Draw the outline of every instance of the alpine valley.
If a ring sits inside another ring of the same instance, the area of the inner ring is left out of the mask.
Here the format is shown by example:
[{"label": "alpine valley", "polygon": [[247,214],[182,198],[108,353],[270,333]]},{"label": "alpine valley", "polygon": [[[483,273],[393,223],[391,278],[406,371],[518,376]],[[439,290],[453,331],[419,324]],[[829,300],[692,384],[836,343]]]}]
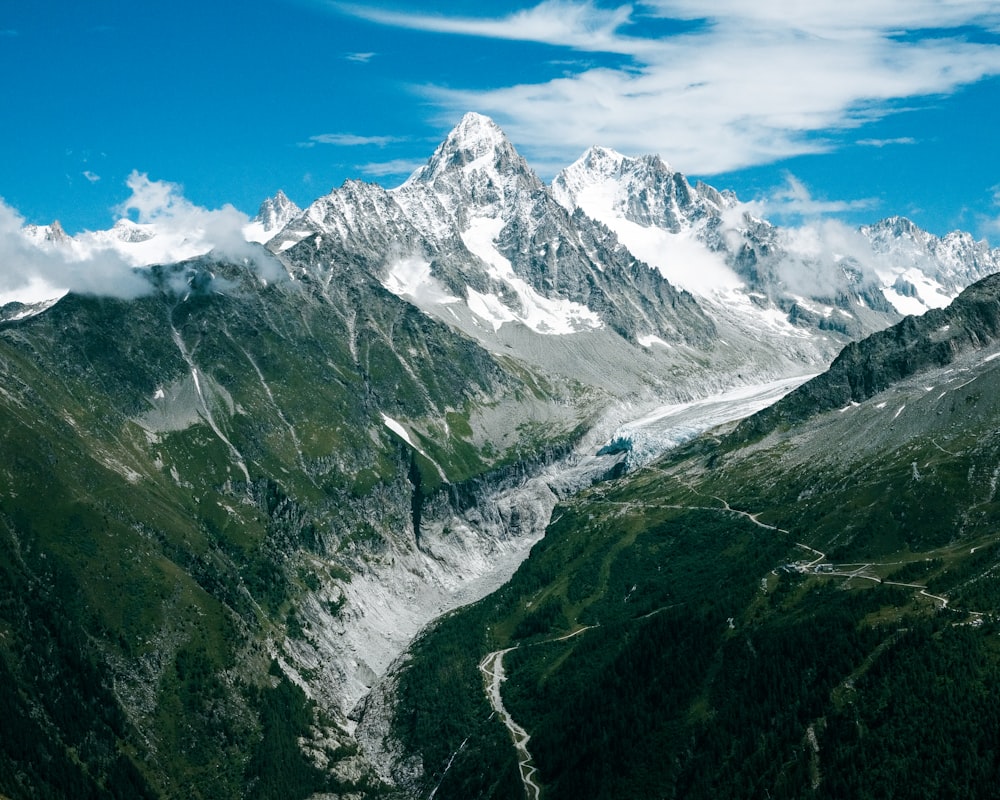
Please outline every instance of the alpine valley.
[{"label": "alpine valley", "polygon": [[962,232],[938,238],[897,216],[854,231],[832,223],[790,230],[771,225],[731,193],[689,181],[654,155],[635,159],[596,146],[545,185],[490,119],[468,113],[423,166],[395,190],[352,180],[301,210],[279,192],[234,245],[193,229],[181,236],[125,218],[109,230],[68,236],[57,223],[12,231],[25,258],[118,259],[140,289],[9,299],[0,312],[0,796],[12,798],[501,798],[990,796],[1000,777],[999,502],[1000,442],[1000,252]]}]

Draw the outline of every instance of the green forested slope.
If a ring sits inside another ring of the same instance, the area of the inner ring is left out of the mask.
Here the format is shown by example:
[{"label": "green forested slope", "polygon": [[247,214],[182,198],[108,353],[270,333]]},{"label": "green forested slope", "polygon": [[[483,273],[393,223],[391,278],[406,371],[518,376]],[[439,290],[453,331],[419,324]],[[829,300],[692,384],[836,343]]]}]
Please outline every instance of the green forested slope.
[{"label": "green forested slope", "polygon": [[[734,436],[704,437],[652,467],[581,494],[558,509],[546,537],[506,587],[421,637],[401,675],[397,735],[423,760],[425,789],[442,782],[435,797],[521,797],[525,788],[500,782],[482,759],[504,738],[513,764],[512,738],[489,707],[477,663],[486,653],[507,648],[502,700],[515,721],[526,729],[543,798],[700,797],[989,797],[1000,777],[1000,728],[994,718],[1000,674],[1000,506],[996,497],[1000,460],[1000,375],[985,336],[958,347],[939,368],[921,367],[863,397],[800,422],[759,423],[749,444],[745,425]],[[447,719],[447,741],[429,742],[404,721],[415,706],[434,719]],[[432,675],[454,675],[445,704],[434,701]]]}]

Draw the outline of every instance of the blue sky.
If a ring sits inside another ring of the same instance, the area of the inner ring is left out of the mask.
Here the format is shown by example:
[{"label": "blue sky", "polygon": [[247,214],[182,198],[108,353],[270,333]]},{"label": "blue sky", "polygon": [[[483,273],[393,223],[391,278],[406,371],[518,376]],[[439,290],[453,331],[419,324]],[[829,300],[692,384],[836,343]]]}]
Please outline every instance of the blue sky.
[{"label": "blue sky", "polygon": [[189,203],[214,210],[228,203],[249,214],[279,187],[302,206],[351,177],[394,186],[426,158],[466,110],[492,115],[546,181],[595,143],[633,155],[656,152],[680,171],[763,204],[769,218],[783,223],[829,214],[855,225],[902,213],[938,235],[959,227],[1000,244],[1000,5],[979,0],[756,0],[653,0],[629,4],[557,0],[437,5],[411,0],[378,5],[317,0],[246,0],[240,4],[184,0],[0,3],[0,68],[6,76],[0,130],[0,198],[29,223],[60,219],[69,232],[109,227],[130,199],[129,174],[179,184]]}]

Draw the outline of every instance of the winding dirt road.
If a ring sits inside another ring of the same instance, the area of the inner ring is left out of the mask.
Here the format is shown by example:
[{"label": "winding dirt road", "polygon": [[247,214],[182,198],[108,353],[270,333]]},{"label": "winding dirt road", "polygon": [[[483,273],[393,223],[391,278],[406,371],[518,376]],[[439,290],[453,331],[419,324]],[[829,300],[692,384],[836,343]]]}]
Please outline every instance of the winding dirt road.
[{"label": "winding dirt road", "polygon": [[[502,682],[506,680],[503,661],[505,655],[519,646],[514,646],[487,654],[479,664],[479,668],[484,677],[486,693],[492,707],[511,734],[518,756],[519,770],[528,800],[539,800],[540,788],[533,778],[537,771],[527,746],[530,736],[525,729],[514,720],[504,706],[500,690]],[[536,645],[568,640],[597,626],[588,625],[562,636],[530,643]]]},{"label": "winding dirt road", "polygon": [[540,789],[533,777],[537,771],[533,764],[532,758],[527,746],[530,736],[511,716],[503,704],[500,689],[501,684],[506,678],[503,665],[503,657],[515,647],[489,653],[478,665],[486,680],[486,691],[492,707],[511,733],[518,756],[519,770],[528,800],[538,800]]}]

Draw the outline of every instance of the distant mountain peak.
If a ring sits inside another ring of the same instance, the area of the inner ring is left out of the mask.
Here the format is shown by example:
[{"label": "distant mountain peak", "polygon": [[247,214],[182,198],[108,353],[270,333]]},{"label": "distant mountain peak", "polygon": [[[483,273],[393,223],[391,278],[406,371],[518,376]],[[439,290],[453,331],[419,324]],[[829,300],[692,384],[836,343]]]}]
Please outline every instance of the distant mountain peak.
[{"label": "distant mountain peak", "polygon": [[264,200],[259,207],[258,214],[250,224],[245,227],[244,234],[248,241],[264,242],[283,228],[293,219],[301,214],[302,210],[279,189],[275,195]]},{"label": "distant mountain peak", "polygon": [[266,199],[261,203],[255,221],[262,223],[267,230],[275,230],[283,226],[293,217],[301,213],[301,209],[285,195],[280,188],[274,196]]},{"label": "distant mountain peak", "polygon": [[625,155],[611,148],[603,146],[592,146],[572,165],[565,172],[573,170],[584,171],[607,177],[621,174],[647,172],[667,174],[671,175],[675,173],[671,166],[658,155],[653,154],[636,157]]},{"label": "distant mountain peak", "polygon": [[54,220],[50,226],[46,238],[52,241],[65,241],[69,239],[59,220]]},{"label": "distant mountain peak", "polygon": [[58,220],[54,220],[50,225],[28,225],[24,227],[23,231],[26,236],[37,244],[43,243],[58,244],[64,244],[70,241],[70,237],[66,233],[61,224]]},{"label": "distant mountain peak", "polygon": [[149,225],[143,225],[135,222],[127,218],[121,218],[115,222],[111,230],[113,237],[122,242],[133,243],[147,241],[155,237],[155,233]]},{"label": "distant mountain peak", "polygon": [[586,213],[608,225],[616,215],[645,227],[655,226],[674,233],[690,227],[695,222],[717,213],[727,200],[711,187],[692,187],[683,174],[674,170],[659,155],[626,156],[610,148],[595,146],[590,148],[576,161],[557,175],[552,184],[552,191],[559,203],[568,209],[580,208]]}]

